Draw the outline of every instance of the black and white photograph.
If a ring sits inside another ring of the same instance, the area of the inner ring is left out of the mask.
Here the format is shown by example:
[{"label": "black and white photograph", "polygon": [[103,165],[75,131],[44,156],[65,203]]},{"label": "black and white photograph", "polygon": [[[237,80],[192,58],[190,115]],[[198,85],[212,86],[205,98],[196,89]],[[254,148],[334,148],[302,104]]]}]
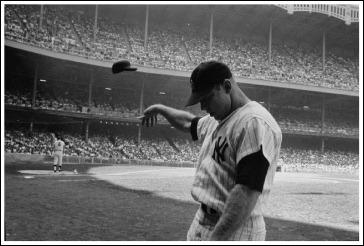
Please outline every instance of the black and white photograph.
[{"label": "black and white photograph", "polygon": [[274,2],[212,1],[109,1],[70,2],[64,1],[2,1],[1,90],[1,245],[83,244],[96,245],[145,244],[214,245],[218,244],[333,245],[363,245],[363,117],[363,35],[363,3],[359,1]]}]

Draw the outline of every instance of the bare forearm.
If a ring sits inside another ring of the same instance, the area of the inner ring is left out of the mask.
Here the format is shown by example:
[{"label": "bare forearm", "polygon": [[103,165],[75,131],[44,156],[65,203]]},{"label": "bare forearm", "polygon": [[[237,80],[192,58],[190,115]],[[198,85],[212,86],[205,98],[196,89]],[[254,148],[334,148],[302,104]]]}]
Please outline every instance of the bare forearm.
[{"label": "bare forearm", "polygon": [[242,185],[236,185],[232,190],[228,198],[225,206],[224,211],[217,224],[212,235],[211,240],[214,241],[221,241],[226,240],[233,235],[236,230],[243,224],[245,224],[255,206],[260,193],[252,190]]},{"label": "bare forearm", "polygon": [[158,113],[159,113],[165,117],[171,125],[177,129],[185,132],[189,132],[190,127],[191,123],[192,120],[195,116],[188,112],[181,110],[176,109],[160,104],[158,106]]}]

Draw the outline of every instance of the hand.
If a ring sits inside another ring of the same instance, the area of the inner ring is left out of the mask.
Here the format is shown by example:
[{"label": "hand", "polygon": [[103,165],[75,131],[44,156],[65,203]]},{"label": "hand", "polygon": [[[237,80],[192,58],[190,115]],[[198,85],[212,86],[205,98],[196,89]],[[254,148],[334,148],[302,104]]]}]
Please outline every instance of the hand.
[{"label": "hand", "polygon": [[153,105],[149,107],[144,111],[144,115],[136,118],[143,120],[142,121],[142,125],[146,124],[146,128],[147,127],[149,126],[149,122],[150,122],[152,127],[155,124],[157,124],[157,116],[159,112],[158,107],[158,105]]}]

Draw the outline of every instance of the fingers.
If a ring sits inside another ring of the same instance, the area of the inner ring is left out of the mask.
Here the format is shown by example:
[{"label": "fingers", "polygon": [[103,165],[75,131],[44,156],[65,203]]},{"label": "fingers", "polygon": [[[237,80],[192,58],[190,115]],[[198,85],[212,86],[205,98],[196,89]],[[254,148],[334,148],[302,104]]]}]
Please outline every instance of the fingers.
[{"label": "fingers", "polygon": [[143,122],[140,124],[145,125],[147,126],[145,127],[149,127],[149,121],[151,121],[151,126],[153,126],[153,120],[151,119],[154,119],[146,116],[146,115],[142,115],[144,116],[140,116],[136,118],[139,119]]},{"label": "fingers", "polygon": [[135,117],[143,122],[141,124],[143,125],[147,122],[148,125],[148,120],[147,120],[145,115],[142,116],[137,117]]},{"label": "fingers", "polygon": [[151,122],[151,126],[155,125],[154,124],[154,116],[150,118]]},{"label": "fingers", "polygon": [[136,117],[138,119],[142,121],[141,123],[142,125],[146,125],[146,127],[149,127],[150,124],[151,127],[157,124],[157,115],[154,115],[149,117],[145,115],[142,116]]}]

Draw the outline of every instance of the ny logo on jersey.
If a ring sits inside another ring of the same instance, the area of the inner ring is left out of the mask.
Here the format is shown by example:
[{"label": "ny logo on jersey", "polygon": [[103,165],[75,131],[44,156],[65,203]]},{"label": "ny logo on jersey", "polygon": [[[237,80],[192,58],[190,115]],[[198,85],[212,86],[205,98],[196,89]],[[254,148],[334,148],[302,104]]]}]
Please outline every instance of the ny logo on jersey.
[{"label": "ny logo on jersey", "polygon": [[221,161],[225,161],[224,153],[227,147],[228,147],[228,144],[225,137],[223,140],[224,141],[221,141],[222,137],[220,136],[216,142],[215,145],[213,156],[212,156],[215,161],[220,163]]}]

